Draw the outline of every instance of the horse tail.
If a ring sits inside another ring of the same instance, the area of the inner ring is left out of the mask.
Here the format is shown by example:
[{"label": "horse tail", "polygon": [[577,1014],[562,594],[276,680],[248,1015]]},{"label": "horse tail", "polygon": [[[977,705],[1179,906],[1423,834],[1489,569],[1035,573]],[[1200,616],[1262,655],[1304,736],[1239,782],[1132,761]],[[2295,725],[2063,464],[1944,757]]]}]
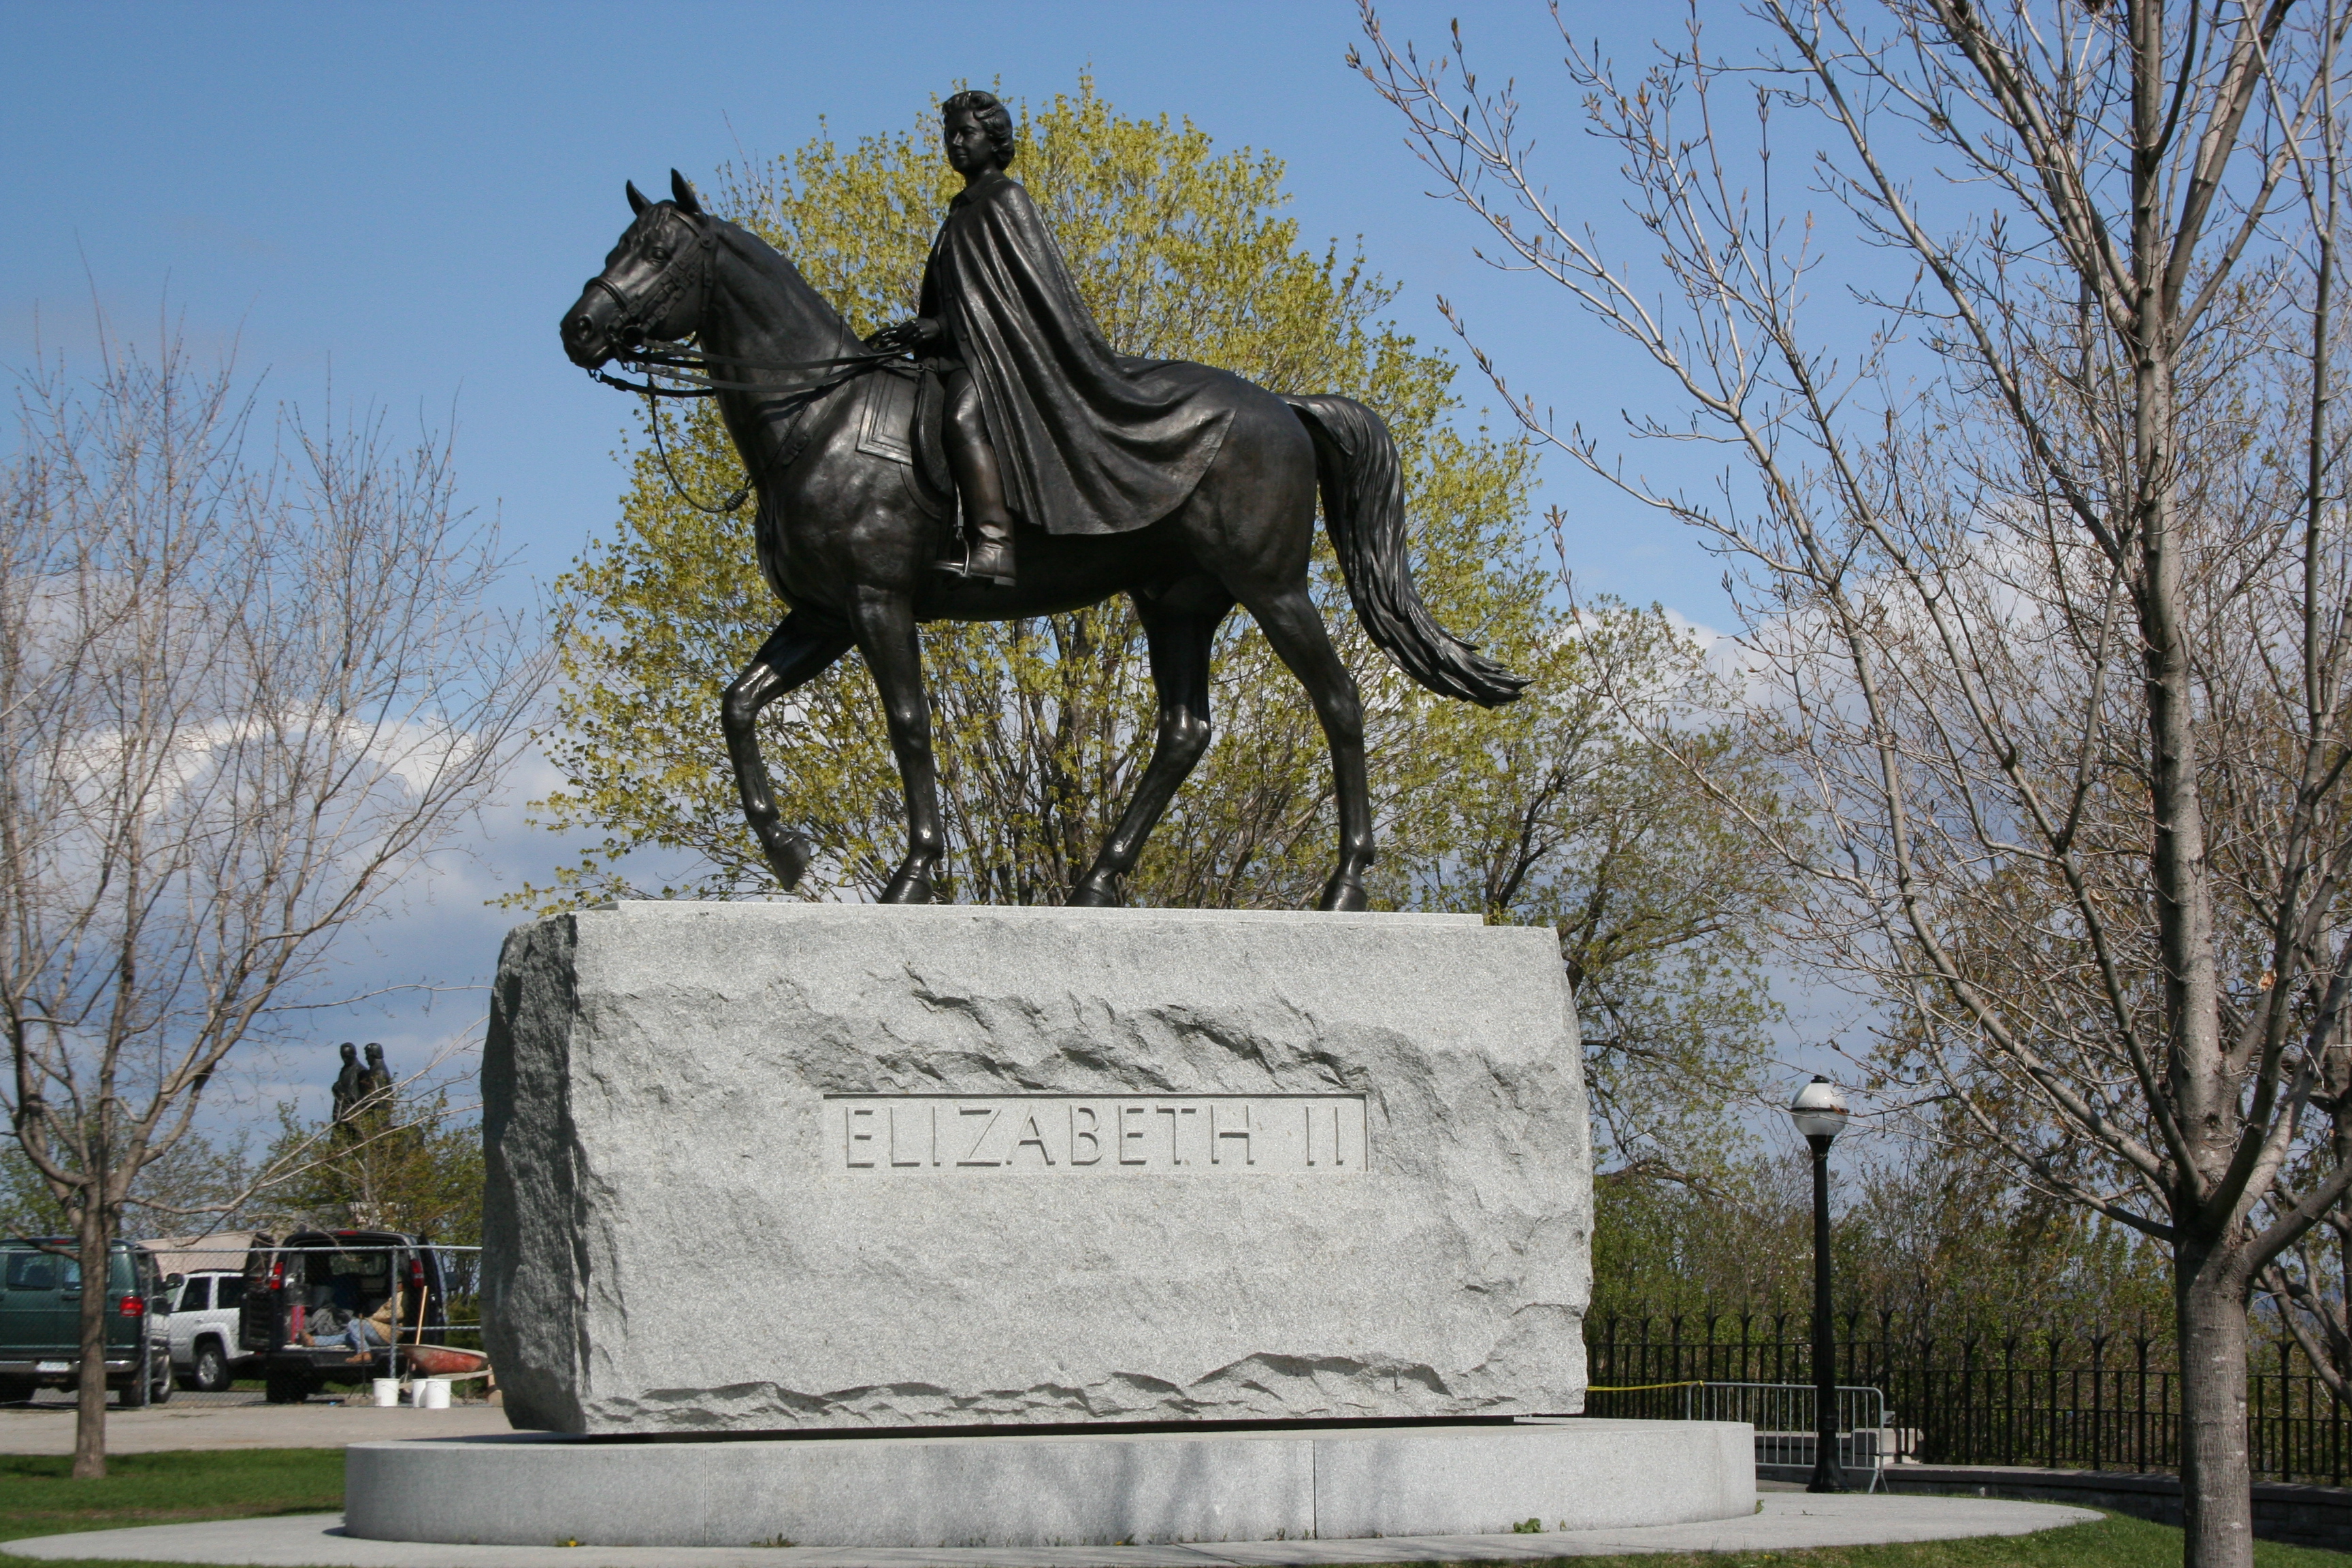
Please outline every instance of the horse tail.
[{"label": "horse tail", "polygon": [[1313,437],[1325,518],[1357,615],[1372,639],[1405,673],[1431,691],[1492,708],[1515,700],[1528,679],[1509,672],[1435,624],[1412,578],[1400,460],[1391,433],[1375,412],[1354,400],[1332,395],[1284,395],[1283,400],[1298,416]]}]

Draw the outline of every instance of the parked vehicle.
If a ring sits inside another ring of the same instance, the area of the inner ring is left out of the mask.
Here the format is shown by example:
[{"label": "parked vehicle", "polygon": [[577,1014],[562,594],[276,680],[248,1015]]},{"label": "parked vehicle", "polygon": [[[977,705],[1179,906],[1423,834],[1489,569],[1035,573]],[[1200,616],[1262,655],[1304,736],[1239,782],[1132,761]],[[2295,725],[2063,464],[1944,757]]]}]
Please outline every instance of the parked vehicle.
[{"label": "parked vehicle", "polygon": [[447,1292],[442,1258],[425,1240],[402,1233],[351,1230],[295,1232],[280,1243],[261,1235],[247,1256],[240,1315],[241,1348],[260,1359],[269,1403],[297,1403],[328,1384],[357,1385],[397,1372],[389,1346],[357,1352],[340,1336],[352,1319],[367,1319],[398,1293],[398,1314],[390,1337],[400,1345],[446,1343]]},{"label": "parked vehicle", "polygon": [[[75,1241],[68,1237],[0,1240],[0,1402],[25,1401],[38,1387],[71,1388],[79,1382],[82,1277]],[[106,1383],[125,1408],[168,1401],[173,1388],[169,1347],[163,1325],[163,1293],[152,1252],[136,1243],[117,1242],[110,1248],[105,1341]]]},{"label": "parked vehicle", "polygon": [[220,1392],[229,1388],[238,1372],[254,1363],[241,1347],[240,1310],[246,1277],[239,1271],[206,1270],[166,1277],[165,1287],[170,1306],[166,1322],[172,1370],[180,1387],[196,1392]]}]

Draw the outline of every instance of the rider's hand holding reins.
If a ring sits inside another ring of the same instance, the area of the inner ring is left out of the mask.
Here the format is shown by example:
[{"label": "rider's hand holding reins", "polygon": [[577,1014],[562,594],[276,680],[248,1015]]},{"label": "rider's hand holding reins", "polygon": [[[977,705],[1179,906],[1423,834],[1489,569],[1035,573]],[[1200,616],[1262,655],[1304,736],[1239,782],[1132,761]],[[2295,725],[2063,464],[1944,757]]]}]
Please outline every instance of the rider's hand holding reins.
[{"label": "rider's hand holding reins", "polygon": [[880,330],[864,340],[866,347],[881,351],[914,351],[944,337],[944,330],[937,321],[927,318],[914,318]]}]

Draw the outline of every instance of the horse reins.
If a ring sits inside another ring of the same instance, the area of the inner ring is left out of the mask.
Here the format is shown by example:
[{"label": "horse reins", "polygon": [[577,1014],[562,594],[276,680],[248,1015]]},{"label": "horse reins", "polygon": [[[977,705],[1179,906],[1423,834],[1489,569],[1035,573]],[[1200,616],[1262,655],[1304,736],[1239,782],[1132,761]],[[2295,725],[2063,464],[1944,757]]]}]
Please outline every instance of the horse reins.
[{"label": "horse reins", "polygon": [[[657,399],[711,397],[725,390],[777,395],[761,415],[771,424],[779,414],[794,420],[838,388],[891,362],[908,359],[903,350],[875,351],[806,361],[716,360],[684,344],[656,341],[638,352],[615,352],[614,361],[646,378],[635,384],[593,367],[587,372],[593,379],[619,390],[645,396],[656,454],[676,495],[695,510],[713,516],[734,513],[758,487],[796,460],[800,449],[781,435],[768,462],[716,508],[697,501],[677,477],[666,448]],[[610,331],[612,336],[643,338],[690,286],[671,268],[665,268],[656,288],[634,305],[600,273],[585,288],[602,290],[622,312]],[[720,379],[712,372],[715,364],[738,372],[833,370],[836,373],[809,386],[784,391],[766,384]],[[705,222],[694,224],[702,261],[694,286],[698,297],[694,319],[698,322],[709,301],[717,237]],[[684,385],[660,385],[656,376],[684,382]]]}]

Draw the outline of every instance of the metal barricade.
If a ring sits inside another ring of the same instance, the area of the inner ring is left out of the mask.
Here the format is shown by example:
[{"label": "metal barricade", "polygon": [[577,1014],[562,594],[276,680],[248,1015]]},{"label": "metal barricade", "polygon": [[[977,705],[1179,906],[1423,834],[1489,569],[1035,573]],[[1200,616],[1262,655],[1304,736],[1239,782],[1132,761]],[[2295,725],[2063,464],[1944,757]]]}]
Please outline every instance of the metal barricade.
[{"label": "metal barricade", "polygon": [[[1801,1481],[1811,1477],[1817,1458],[1817,1389],[1811,1384],[1696,1383],[1685,1388],[1685,1419],[1745,1422],[1755,1428],[1756,1463],[1759,1478]],[[1842,1386],[1835,1389],[1837,1462],[1858,1490],[1880,1490],[1888,1440],[1883,1392],[1876,1387]]]}]

